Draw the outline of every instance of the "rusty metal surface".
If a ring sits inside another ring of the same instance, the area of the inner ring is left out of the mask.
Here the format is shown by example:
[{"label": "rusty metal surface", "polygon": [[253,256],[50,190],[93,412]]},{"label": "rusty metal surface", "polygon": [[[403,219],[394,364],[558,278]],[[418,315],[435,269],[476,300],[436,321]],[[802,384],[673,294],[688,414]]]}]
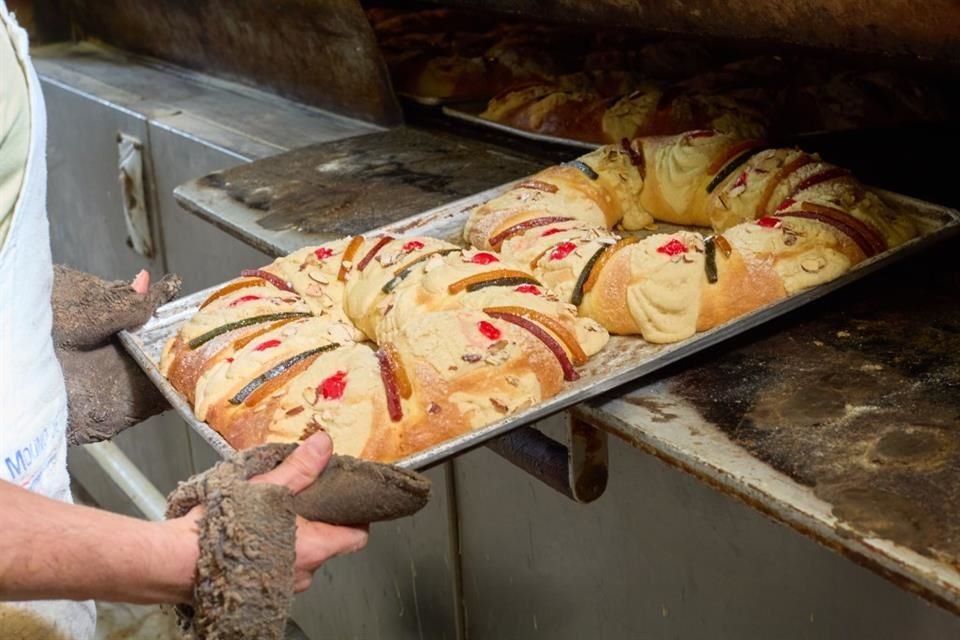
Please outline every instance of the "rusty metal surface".
[{"label": "rusty metal surface", "polygon": [[368,231],[537,171],[542,164],[507,154],[491,146],[467,139],[448,136],[441,137],[405,127],[329,143],[313,145],[203,177],[180,187],[175,193],[181,205],[267,252],[280,256],[307,244]]},{"label": "rusty metal surface", "polygon": [[101,39],[113,45],[208,73],[268,89],[321,108],[382,125],[399,124],[403,118],[371,29],[358,3],[353,0],[289,0],[279,4],[270,0],[168,0],[162,3],[145,0],[60,0],[78,35]]},{"label": "rusty metal surface", "polygon": [[955,260],[960,244],[955,240],[914,262],[911,268],[878,274],[850,290],[677,367],[640,386],[617,390],[618,397],[576,409],[579,415],[808,534],[946,608],[960,613],[960,460],[960,268]]},{"label": "rusty metal surface", "polygon": [[960,63],[960,4],[954,0],[756,0],[734,4],[724,0],[670,0],[659,2],[639,0],[594,0],[590,2],[559,0],[544,2],[537,0],[433,0],[438,4],[487,9],[542,19],[620,27],[625,26],[687,34],[762,40],[778,44],[806,45],[843,50],[917,57],[952,63]]}]

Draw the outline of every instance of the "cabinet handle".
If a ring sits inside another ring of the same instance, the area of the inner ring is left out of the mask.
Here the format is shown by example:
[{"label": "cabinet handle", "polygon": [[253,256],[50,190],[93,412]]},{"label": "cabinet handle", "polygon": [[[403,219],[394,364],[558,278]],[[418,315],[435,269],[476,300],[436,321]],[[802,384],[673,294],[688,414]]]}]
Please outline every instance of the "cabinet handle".
[{"label": "cabinet handle", "polygon": [[137,253],[150,259],[154,256],[155,248],[152,236],[145,185],[145,177],[143,155],[143,145],[141,141],[120,131],[117,136],[118,154],[118,174],[121,192],[124,219],[128,236],[128,245]]}]

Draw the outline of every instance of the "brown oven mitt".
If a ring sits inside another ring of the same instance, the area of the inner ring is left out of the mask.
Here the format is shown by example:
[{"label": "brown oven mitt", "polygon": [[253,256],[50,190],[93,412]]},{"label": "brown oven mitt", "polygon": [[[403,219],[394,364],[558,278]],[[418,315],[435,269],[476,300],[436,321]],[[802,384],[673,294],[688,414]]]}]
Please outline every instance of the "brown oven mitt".
[{"label": "brown oven mitt", "polygon": [[159,306],[173,298],[179,290],[180,278],[169,274],[151,286],[146,293],[137,293],[129,282],[109,282],[92,275],[55,264],[52,299],[54,346],[64,374],[68,398],[68,440],[71,445],[84,444],[109,439],[125,429],[165,410],[169,406],[161,394],[124,350],[115,337],[120,330],[135,328],[145,323]]},{"label": "brown oven mitt", "polygon": [[294,497],[286,487],[246,481],[274,468],[296,448],[296,444],[269,444],[242,453],[181,484],[168,499],[167,518],[183,516],[197,505],[204,504],[205,512],[199,523],[199,556],[193,603],[176,607],[181,626],[196,640],[281,640],[293,600],[296,516],[337,525],[358,525],[410,516],[426,505],[430,494],[430,480],[417,473],[385,464],[363,461],[347,456],[333,455],[319,479]]}]

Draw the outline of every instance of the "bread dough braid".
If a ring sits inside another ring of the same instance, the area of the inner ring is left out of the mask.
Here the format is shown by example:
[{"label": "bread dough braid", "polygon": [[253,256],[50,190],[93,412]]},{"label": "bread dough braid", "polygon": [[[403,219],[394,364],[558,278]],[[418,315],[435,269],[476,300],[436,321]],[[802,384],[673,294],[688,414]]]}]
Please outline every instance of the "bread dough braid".
[{"label": "bread dough braid", "polygon": [[573,368],[604,347],[609,334],[536,280],[530,268],[504,260],[494,252],[468,251],[432,238],[356,237],[305,249],[248,273],[212,294],[165,348],[160,369],[193,405],[197,418],[205,420],[238,449],[266,442],[296,441],[321,428],[331,434],[336,452],[389,462],[500,419],[556,394],[576,374]]},{"label": "bread dough braid", "polygon": [[[476,247],[500,250],[505,259],[529,265],[538,279],[579,308],[580,314],[598,321],[613,334],[641,335],[650,342],[665,343],[681,340],[779,299],[834,279],[861,261],[911,239],[917,232],[910,218],[896,213],[845,171],[797,149],[771,148],[763,142],[701,129],[676,136],[641,138],[627,144],[603,147],[563,166],[548,168],[474,210],[464,229],[464,239]],[[706,238],[692,231],[652,235],[632,243],[610,230],[617,224],[632,230],[651,226],[656,221],[713,228],[716,234]]]}]

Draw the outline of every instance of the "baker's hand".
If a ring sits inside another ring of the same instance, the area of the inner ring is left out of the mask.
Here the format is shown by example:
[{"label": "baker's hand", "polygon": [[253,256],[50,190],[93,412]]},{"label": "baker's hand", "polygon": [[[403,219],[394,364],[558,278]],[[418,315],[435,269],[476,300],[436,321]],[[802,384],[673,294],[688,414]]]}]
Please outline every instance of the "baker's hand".
[{"label": "baker's hand", "polygon": [[[296,548],[296,562],[294,568],[294,587],[297,594],[309,588],[314,572],[326,561],[336,556],[358,551],[366,545],[368,537],[368,526],[338,526],[320,522],[311,522],[297,515]],[[306,440],[298,447],[275,469],[250,479],[251,483],[268,483],[287,487],[293,495],[297,495],[317,480],[330,461],[332,450],[332,442],[327,434],[319,432]]]},{"label": "baker's hand", "polygon": [[[255,638],[259,640],[280,640],[293,602],[293,593],[307,589],[316,570],[329,558],[359,550],[368,542],[367,526],[337,526],[303,519],[294,512],[297,497],[310,494],[317,480],[328,474],[343,475],[353,495],[341,497],[361,503],[380,497],[384,503],[396,503],[397,492],[418,494],[417,506],[425,504],[430,482],[413,475],[394,476],[386,465],[368,463],[370,471],[362,476],[331,463],[332,440],[321,431],[294,448],[270,446],[257,449],[218,464],[211,469],[180,484],[168,500],[166,525],[181,533],[178,537],[190,548],[178,555],[197,567],[192,591],[176,609],[182,626],[192,631],[193,638]],[[395,516],[408,515],[419,508],[407,508],[409,501],[401,499],[402,512],[394,512]],[[365,478],[378,483],[373,493],[364,489],[373,486]],[[330,486],[334,493],[343,493],[336,482]]]},{"label": "baker's hand", "polygon": [[109,439],[125,429],[165,410],[168,404],[139,367],[124,351],[114,335],[121,330],[137,328],[148,320],[157,307],[173,298],[180,288],[179,277],[168,275],[151,286],[149,274],[142,270],[132,282],[111,282],[55,264],[52,300],[54,346],[64,374],[68,397],[68,440],[71,446]]}]

